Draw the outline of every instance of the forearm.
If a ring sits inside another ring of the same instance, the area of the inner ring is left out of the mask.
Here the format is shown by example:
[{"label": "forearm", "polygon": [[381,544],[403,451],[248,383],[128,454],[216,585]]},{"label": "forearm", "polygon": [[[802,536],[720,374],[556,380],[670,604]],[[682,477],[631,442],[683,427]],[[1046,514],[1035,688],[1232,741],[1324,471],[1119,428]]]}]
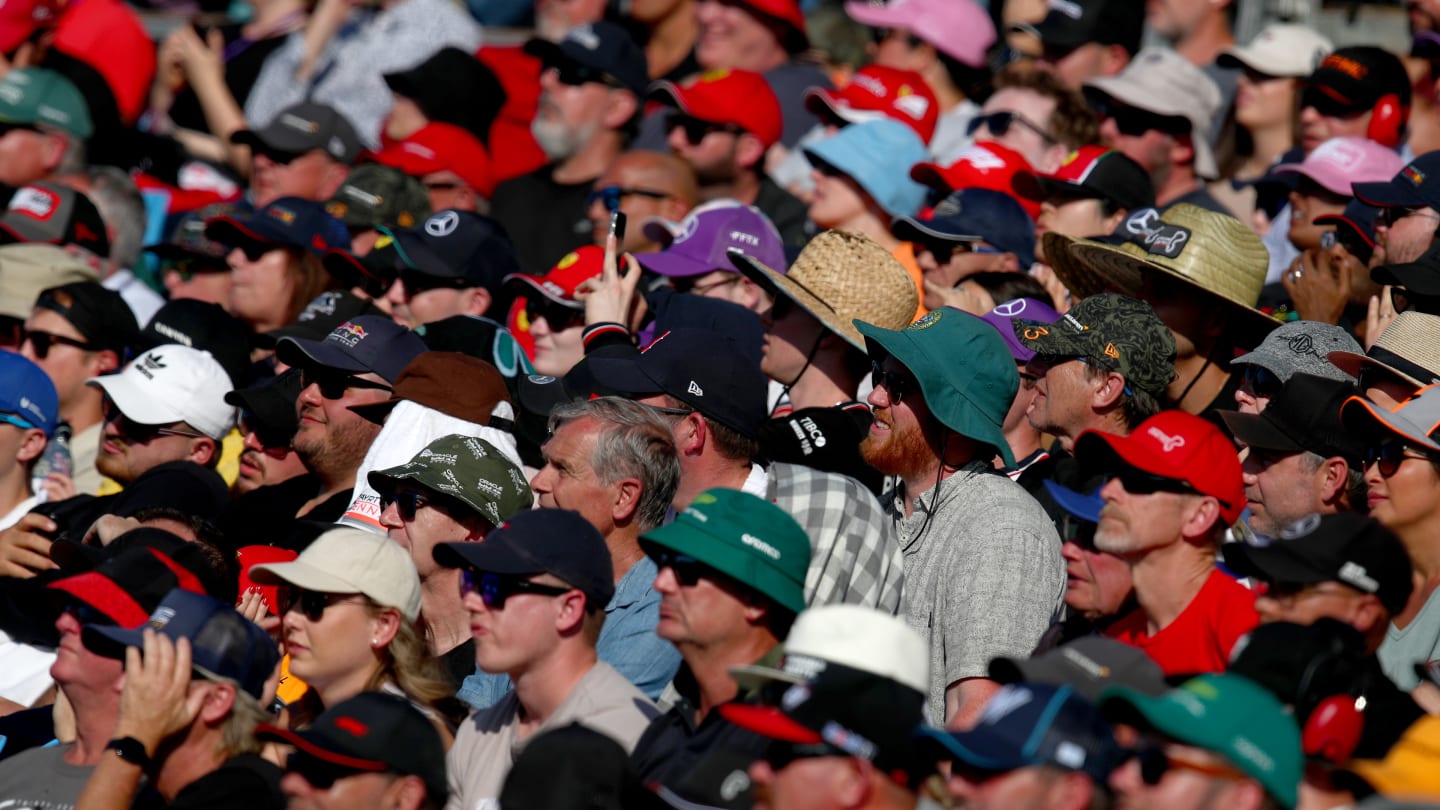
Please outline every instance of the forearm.
[{"label": "forearm", "polygon": [[192,86],[200,103],[208,127],[215,140],[212,144],[205,145],[197,139],[204,137],[198,133],[190,133],[189,137],[176,136],[193,152],[202,153],[207,157],[226,160],[243,176],[248,176],[250,154],[248,148],[230,143],[231,135],[247,127],[247,122],[243,111],[220,74],[197,77]]},{"label": "forearm", "polygon": [[112,751],[107,751],[93,771],[75,805],[76,810],[126,810],[130,807],[144,776],[143,770],[136,764],[126,761]]},{"label": "forearm", "polygon": [[1000,684],[986,678],[968,678],[954,682],[947,687],[945,697],[945,724],[947,728],[957,730],[968,730],[976,724],[991,696],[1000,689]]}]

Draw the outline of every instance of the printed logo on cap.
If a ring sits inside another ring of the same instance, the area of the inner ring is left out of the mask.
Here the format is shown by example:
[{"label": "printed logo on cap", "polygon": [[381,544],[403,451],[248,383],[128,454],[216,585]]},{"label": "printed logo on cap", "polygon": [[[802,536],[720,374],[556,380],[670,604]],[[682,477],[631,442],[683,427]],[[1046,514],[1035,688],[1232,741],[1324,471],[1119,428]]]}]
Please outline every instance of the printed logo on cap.
[{"label": "printed logo on cap", "polygon": [[758,236],[739,230],[731,230],[728,235],[731,243],[737,245],[742,245],[757,248],[760,246],[760,240]]},{"label": "printed logo on cap", "polygon": [[741,538],[742,543],[764,554],[774,560],[779,560],[781,557],[781,552],[772,545],[757,537],[748,533],[742,533]]},{"label": "printed logo on cap", "polygon": [[564,39],[575,43],[587,50],[594,51],[600,47],[600,38],[594,31],[591,24],[585,23],[571,29]]},{"label": "printed logo on cap", "polygon": [[1418,187],[1424,183],[1425,179],[1425,174],[1413,165],[1404,168],[1401,172],[1403,177],[1414,186]]},{"label": "printed logo on cap", "polygon": [[158,630],[162,629],[172,621],[176,614],[175,608],[166,606],[157,607],[145,626]]},{"label": "printed logo on cap", "polygon": [[937,309],[929,312],[909,325],[906,329],[915,330],[922,330],[930,328],[941,320],[942,316],[941,310]]},{"label": "printed logo on cap", "polygon": [[1293,353],[1301,355],[1310,355],[1327,362],[1327,355],[1322,354],[1316,350],[1313,337],[1308,334],[1294,334],[1283,339]]},{"label": "printed logo on cap", "polygon": [[148,379],[154,380],[154,372],[168,367],[163,361],[163,356],[158,354],[151,354],[141,359],[136,361],[135,366],[137,372]]},{"label": "printed logo on cap", "polygon": [[858,73],[850,79],[850,85],[858,87],[870,94],[877,97],[882,98],[887,95],[887,90],[884,84],[879,80],[873,76],[862,73]]},{"label": "printed logo on cap", "polygon": [[307,119],[292,113],[285,113],[280,116],[280,123],[286,126],[310,134],[314,134],[318,132],[320,127],[318,122]]},{"label": "printed logo on cap", "polygon": [[1029,303],[1029,299],[1019,298],[997,305],[993,311],[997,314],[1009,318],[1017,317],[1024,313],[1028,307]]},{"label": "printed logo on cap", "polygon": [[424,226],[426,232],[432,236],[442,238],[454,232],[459,225],[459,215],[453,211],[445,211],[434,215],[427,219]]},{"label": "printed logo on cap", "polygon": [[333,330],[326,340],[332,342],[338,343],[348,348],[353,348],[366,337],[367,333],[363,326],[348,321]]},{"label": "printed logo on cap", "polygon": [[1191,236],[1191,231],[1186,228],[1167,224],[1160,220],[1161,213],[1155,208],[1145,208],[1129,216],[1124,226],[1128,240],[1145,248],[1147,252],[1174,259],[1180,255]]},{"label": "printed logo on cap", "polygon": [[691,380],[687,388],[687,393],[699,397],[705,396],[703,390],[696,381]]},{"label": "printed logo on cap", "polygon": [[1157,428],[1152,426],[1147,429],[1147,434],[1159,442],[1164,452],[1168,453],[1174,450],[1185,446],[1186,442],[1184,437],[1179,435],[1170,435],[1165,433]]},{"label": "printed logo on cap", "polygon": [[899,111],[916,120],[922,119],[929,112],[930,104],[928,99],[923,96],[915,94],[908,85],[902,85],[897,98],[893,105]]},{"label": "printed logo on cap", "polygon": [[356,737],[363,737],[368,735],[369,731],[368,726],[359,720],[352,717],[340,717],[335,722],[336,727]]},{"label": "printed logo on cap", "polygon": [[14,194],[9,205],[9,211],[23,214],[40,221],[48,221],[55,212],[59,204],[59,195],[54,192],[35,186],[26,186]]},{"label": "printed logo on cap", "polygon": [[1065,16],[1075,20],[1081,19],[1083,15],[1083,9],[1080,5],[1072,0],[1052,0],[1049,4],[1049,9],[1057,11]]},{"label": "printed logo on cap", "polygon": [[291,209],[281,206],[272,205],[265,210],[265,214],[271,218],[276,219],[288,225],[293,224],[296,219],[296,213]]},{"label": "printed logo on cap", "polygon": [[1311,513],[1290,523],[1279,532],[1279,539],[1292,540],[1307,536],[1320,527],[1321,519],[1319,513]]}]

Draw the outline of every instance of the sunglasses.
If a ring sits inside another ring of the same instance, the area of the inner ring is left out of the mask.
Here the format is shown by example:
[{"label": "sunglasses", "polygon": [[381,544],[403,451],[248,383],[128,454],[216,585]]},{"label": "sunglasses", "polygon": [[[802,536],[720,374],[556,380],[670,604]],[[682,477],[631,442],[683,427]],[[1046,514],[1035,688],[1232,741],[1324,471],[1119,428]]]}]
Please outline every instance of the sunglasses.
[{"label": "sunglasses", "polygon": [[767,744],[761,758],[777,773],[796,761],[811,758],[837,756],[839,751],[824,743],[796,743],[772,739]]},{"label": "sunglasses", "polygon": [[95,625],[112,626],[116,624],[109,616],[89,604],[78,599],[70,598],[61,603],[60,612],[71,614],[81,625]]},{"label": "sunglasses", "polygon": [[907,43],[910,48],[914,48],[924,44],[924,40],[902,29],[890,28],[871,28],[870,31],[872,42],[878,45],[883,44],[898,35],[903,35],[906,39]]},{"label": "sunglasses", "polygon": [[52,348],[56,345],[70,346],[89,351],[97,349],[94,345],[86,341],[67,337],[49,332],[37,330],[25,330],[20,346],[28,342],[31,346],[37,358],[43,360],[47,358]]},{"label": "sunglasses", "polygon": [[[1159,493],[1190,494],[1201,494],[1189,483],[1181,480],[1157,475],[1133,468],[1128,468],[1114,474],[1127,492],[1133,495],[1149,495]],[[1220,502],[1228,507],[1228,502]]]},{"label": "sunglasses", "polygon": [[710,291],[738,283],[743,277],[738,273],[726,273],[724,278],[701,286],[695,282],[704,275],[672,279],[672,287],[679,293],[686,293],[703,296]]},{"label": "sunglasses", "polygon": [[474,282],[470,281],[463,277],[444,277],[432,275],[408,268],[398,272],[398,278],[402,283],[407,298],[415,296],[425,292],[437,289],[462,289],[475,286]]},{"label": "sunglasses", "polygon": [[241,434],[254,434],[260,445],[265,449],[272,449],[289,448],[294,434],[282,429],[278,429],[262,420],[255,414],[247,410],[242,410],[238,423],[238,429]]},{"label": "sunglasses", "polygon": [[182,257],[163,260],[160,265],[162,275],[168,273],[176,273],[182,281],[189,282],[195,275],[214,273],[229,272],[230,268],[223,261],[195,256]]},{"label": "sunglasses", "polygon": [[884,387],[887,391],[892,405],[899,405],[907,394],[918,389],[918,382],[909,372],[899,371],[886,371],[879,362],[872,361],[871,379],[873,388],[879,388]]},{"label": "sunglasses", "polygon": [[668,549],[655,547],[648,553],[659,569],[670,569],[680,585],[684,587],[693,587],[702,579],[713,579],[713,571],[703,563],[692,557],[678,553]]},{"label": "sunglasses", "polygon": [[1427,210],[1422,206],[1420,207],[1387,207],[1382,209],[1379,220],[1386,228],[1392,228],[1400,221],[1408,218],[1417,216],[1432,219],[1440,219],[1440,215]]},{"label": "sunglasses", "polygon": [[1150,131],[1157,131],[1172,135],[1184,134],[1190,130],[1189,122],[1184,119],[1157,115],[1134,107],[1119,105],[1101,105],[1100,117],[1113,119],[1117,130],[1123,135],[1133,137],[1141,136]]},{"label": "sunglasses", "polygon": [[917,252],[923,251],[931,253],[939,264],[947,263],[957,256],[967,254],[998,255],[1004,252],[988,245],[972,242],[955,242],[935,240],[921,240],[913,243]]},{"label": "sunglasses", "polygon": [[575,308],[541,297],[527,298],[525,310],[528,321],[532,324],[541,319],[545,320],[552,331],[559,331],[583,324],[585,313],[583,308]]},{"label": "sunglasses", "polygon": [[300,613],[310,622],[319,622],[328,607],[354,597],[357,594],[341,594],[307,590],[294,585],[280,584],[276,590],[276,614],[282,617],[293,610]]},{"label": "sunglasses", "polygon": [[317,385],[322,397],[329,400],[338,400],[343,398],[347,390],[351,388],[373,390],[392,391],[390,384],[367,380],[342,372],[310,368],[304,368],[301,372],[301,384],[302,390],[313,385]]},{"label": "sunglasses", "polygon": [[368,770],[349,768],[332,763],[310,754],[300,751],[295,751],[289,755],[286,761],[286,772],[297,774],[313,787],[320,790],[328,790],[338,781],[347,777],[373,772]]},{"label": "sunglasses", "polygon": [[688,143],[693,146],[699,146],[709,134],[719,132],[737,134],[742,133],[743,129],[733,124],[729,124],[710,122],[680,113],[674,113],[667,117],[665,122],[667,133],[678,127],[683,129]]},{"label": "sunglasses", "polygon": [[620,89],[625,87],[616,79],[604,71],[573,62],[566,61],[550,65],[556,70],[558,82],[570,86],[579,86],[589,83],[597,83]]},{"label": "sunglasses", "polygon": [[1242,372],[1241,385],[1246,388],[1257,397],[1273,397],[1278,394],[1283,386],[1282,382],[1274,373],[1263,367],[1253,364],[1246,364]]},{"label": "sunglasses", "polygon": [[1018,125],[1036,134],[1049,145],[1056,142],[1052,136],[1037,124],[1017,113],[1009,111],[1001,111],[973,117],[967,124],[967,134],[973,137],[982,125],[986,127],[991,135],[995,137],[1004,137],[1014,125]]},{"label": "sunglasses", "polygon": [[669,198],[669,193],[641,188],[608,185],[594,189],[587,195],[586,204],[587,208],[593,205],[597,200],[602,202],[606,210],[612,213],[619,210],[621,202],[626,196],[639,196],[659,200]]},{"label": "sunglasses", "polygon": [[1372,464],[1378,465],[1378,470],[1382,476],[1387,478],[1394,475],[1403,461],[1407,459],[1434,460],[1432,456],[1399,440],[1393,440],[1377,445],[1371,445],[1366,448],[1364,458],[1364,467],[1368,468]]},{"label": "sunglasses", "polygon": [[461,570],[460,594],[462,599],[473,593],[478,594],[482,602],[488,609],[495,610],[502,609],[509,597],[521,594],[532,594],[546,596],[559,596],[570,592],[573,588],[548,585],[534,582],[519,576],[511,576],[465,568]]},{"label": "sunglasses", "polygon": [[287,166],[305,153],[277,149],[261,144],[252,145],[252,157],[263,156],[273,163]]},{"label": "sunglasses", "polygon": [[380,502],[382,514],[393,504],[396,506],[399,517],[406,522],[413,522],[419,509],[430,504],[430,498],[422,493],[414,491],[402,491],[381,495]]},{"label": "sunglasses", "polygon": [[122,435],[137,444],[144,444],[158,437],[165,436],[175,436],[191,438],[205,438],[202,433],[177,429],[169,426],[182,423],[178,422],[159,424],[145,424],[134,421],[122,413],[112,400],[106,398],[103,411],[103,418],[106,423],[116,423]]},{"label": "sunglasses", "polygon": [[1141,777],[1145,784],[1153,787],[1160,784],[1166,773],[1172,770],[1182,770],[1194,772],[1213,777],[1236,781],[1247,779],[1246,775],[1232,768],[1224,766],[1213,766],[1171,757],[1158,747],[1148,747],[1133,752],[1139,763]]}]

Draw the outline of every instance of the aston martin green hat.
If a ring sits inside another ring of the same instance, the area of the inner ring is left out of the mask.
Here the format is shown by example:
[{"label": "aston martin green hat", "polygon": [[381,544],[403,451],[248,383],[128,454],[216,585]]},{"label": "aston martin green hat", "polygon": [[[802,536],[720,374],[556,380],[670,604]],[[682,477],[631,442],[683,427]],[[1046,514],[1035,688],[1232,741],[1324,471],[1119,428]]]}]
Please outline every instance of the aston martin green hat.
[{"label": "aston martin green hat", "polygon": [[878,362],[891,355],[917,378],[927,406],[941,423],[962,436],[991,445],[1010,467],[1016,464],[1002,430],[1003,421],[1019,387],[1018,372],[1009,349],[992,325],[971,314],[956,309],[946,308],[933,310],[901,330],[884,329],[857,320],[853,322],[865,338],[868,355]]}]

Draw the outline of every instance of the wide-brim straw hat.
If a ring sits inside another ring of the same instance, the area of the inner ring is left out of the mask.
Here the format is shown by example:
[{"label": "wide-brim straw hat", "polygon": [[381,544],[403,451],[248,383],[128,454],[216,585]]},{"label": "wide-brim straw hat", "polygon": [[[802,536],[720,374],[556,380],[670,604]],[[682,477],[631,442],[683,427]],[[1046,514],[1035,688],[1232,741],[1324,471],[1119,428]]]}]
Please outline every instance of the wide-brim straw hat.
[{"label": "wide-brim straw hat", "polygon": [[1053,270],[1077,300],[1100,292],[1115,291],[1138,297],[1147,274],[1160,273],[1199,293],[1206,302],[1224,308],[1241,348],[1252,348],[1281,323],[1256,308],[1268,269],[1268,252],[1255,234],[1236,218],[1181,203],[1161,213],[1151,208],[1132,213],[1116,232],[1116,244],[1045,233],[1043,250]]},{"label": "wide-brim straw hat", "polygon": [[740,272],[773,295],[783,295],[861,351],[865,351],[864,339],[851,321],[859,320],[892,330],[901,330],[910,323],[919,305],[919,295],[914,282],[904,266],[877,242],[861,234],[829,230],[811,240],[784,274],[732,248],[727,255]]}]

